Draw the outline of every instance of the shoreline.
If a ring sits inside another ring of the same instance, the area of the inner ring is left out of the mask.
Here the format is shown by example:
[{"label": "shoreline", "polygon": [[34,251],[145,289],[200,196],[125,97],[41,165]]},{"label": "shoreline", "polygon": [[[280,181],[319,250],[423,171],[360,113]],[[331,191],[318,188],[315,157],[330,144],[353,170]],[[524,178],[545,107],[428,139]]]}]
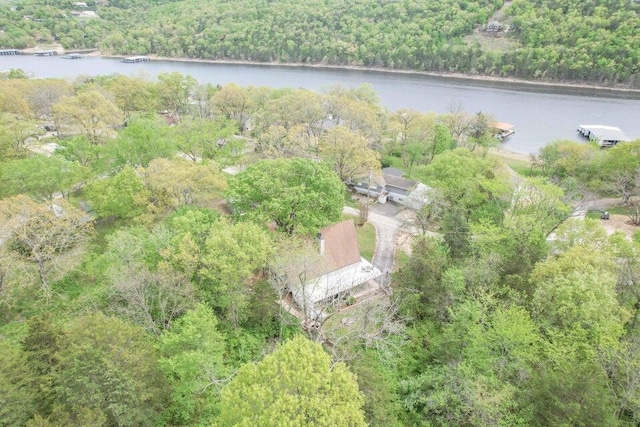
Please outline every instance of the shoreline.
[{"label": "shoreline", "polygon": [[[265,62],[222,59],[208,59],[177,57],[166,57],[154,55],[145,55],[152,61],[236,65],[325,69],[344,70],[423,76],[443,79],[499,85],[522,86],[549,90],[553,89],[577,92],[588,92],[595,95],[606,94],[635,99],[640,99],[640,89],[604,86],[579,82],[574,83],[568,82],[554,82],[534,81],[508,77],[504,77],[428,71],[394,69],[376,68],[352,65],[304,64],[298,63]],[[103,54],[97,51],[87,55],[111,59],[121,59],[132,55],[119,55]]]}]

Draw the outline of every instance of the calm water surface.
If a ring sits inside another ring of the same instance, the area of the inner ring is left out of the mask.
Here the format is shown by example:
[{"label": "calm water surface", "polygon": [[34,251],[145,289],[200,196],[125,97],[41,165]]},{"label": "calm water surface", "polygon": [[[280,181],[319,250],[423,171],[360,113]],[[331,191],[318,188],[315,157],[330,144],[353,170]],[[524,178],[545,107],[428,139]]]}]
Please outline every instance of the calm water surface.
[{"label": "calm water surface", "polygon": [[0,70],[19,68],[38,77],[76,77],[80,75],[103,75],[116,73],[134,76],[156,77],[159,73],[176,71],[191,75],[202,83],[224,84],[232,82],[245,86],[291,87],[318,90],[335,83],[353,87],[369,82],[379,94],[384,106],[389,109],[409,108],[446,114],[452,104],[461,104],[466,112],[472,113],[480,111],[494,115],[498,120],[514,124],[517,132],[504,143],[504,148],[524,154],[537,152],[540,147],[553,140],[566,139],[581,141],[575,129],[581,124],[600,124],[620,127],[631,139],[640,138],[640,100],[624,98],[628,95],[577,89],[531,87],[527,85],[461,80],[410,74],[399,74],[370,71],[329,69],[324,68],[152,61],[144,63],[126,64],[114,59],[86,57],[80,60],[65,60],[59,57],[20,56],[0,56]]}]

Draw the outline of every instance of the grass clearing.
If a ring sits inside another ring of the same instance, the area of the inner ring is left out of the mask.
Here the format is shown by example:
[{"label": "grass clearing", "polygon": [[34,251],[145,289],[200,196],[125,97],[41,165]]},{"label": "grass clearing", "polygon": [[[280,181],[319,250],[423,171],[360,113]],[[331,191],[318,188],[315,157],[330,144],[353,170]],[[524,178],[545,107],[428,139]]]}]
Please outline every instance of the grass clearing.
[{"label": "grass clearing", "polygon": [[367,222],[361,226],[356,228],[356,232],[361,256],[370,262],[372,260],[375,250],[377,237],[375,227],[371,224]]},{"label": "grass clearing", "polygon": [[586,215],[587,218],[596,219],[601,219],[602,212],[609,212],[610,215],[625,215],[629,216],[633,214],[635,209],[634,207],[626,206],[619,206],[613,205],[615,206],[611,206],[598,210],[589,210]]},{"label": "grass clearing", "polygon": [[[372,224],[367,222],[361,226],[356,225],[356,232],[360,253],[362,257],[369,261],[372,260],[375,250],[377,239],[375,228]],[[359,217],[350,214],[342,213],[342,220],[353,219],[357,225]]]},{"label": "grass clearing", "polygon": [[520,44],[516,39],[505,36],[495,36],[489,33],[476,32],[463,38],[468,46],[472,46],[478,42],[484,51],[505,52],[511,52],[518,48]]}]

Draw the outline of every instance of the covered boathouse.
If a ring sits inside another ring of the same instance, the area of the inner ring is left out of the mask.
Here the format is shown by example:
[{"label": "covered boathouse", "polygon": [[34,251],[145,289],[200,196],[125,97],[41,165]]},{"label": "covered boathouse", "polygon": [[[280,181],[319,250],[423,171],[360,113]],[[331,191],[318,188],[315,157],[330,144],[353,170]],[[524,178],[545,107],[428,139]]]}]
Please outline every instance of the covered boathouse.
[{"label": "covered boathouse", "polygon": [[626,136],[622,130],[616,127],[600,125],[580,125],[578,128],[578,132],[584,137],[589,139],[589,140],[597,142],[600,147],[608,147],[613,146],[621,142],[631,142],[630,138]]},{"label": "covered boathouse", "polygon": [[136,63],[149,61],[149,58],[145,56],[135,56],[131,57],[127,57],[121,60],[123,61],[120,62],[129,63]]}]

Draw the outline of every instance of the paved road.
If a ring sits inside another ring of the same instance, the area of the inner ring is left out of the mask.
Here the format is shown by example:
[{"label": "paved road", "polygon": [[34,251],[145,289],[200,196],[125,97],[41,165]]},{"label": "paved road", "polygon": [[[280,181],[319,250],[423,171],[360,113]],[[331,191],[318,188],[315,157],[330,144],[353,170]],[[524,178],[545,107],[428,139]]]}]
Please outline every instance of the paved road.
[{"label": "paved road", "polygon": [[[403,227],[403,223],[395,218],[383,215],[370,211],[368,217],[368,221],[376,228],[377,240],[375,252],[372,263],[376,267],[383,273],[393,271],[395,248],[395,240],[398,230]],[[342,210],[347,214],[359,216],[359,210],[350,207],[346,207]]]}]

